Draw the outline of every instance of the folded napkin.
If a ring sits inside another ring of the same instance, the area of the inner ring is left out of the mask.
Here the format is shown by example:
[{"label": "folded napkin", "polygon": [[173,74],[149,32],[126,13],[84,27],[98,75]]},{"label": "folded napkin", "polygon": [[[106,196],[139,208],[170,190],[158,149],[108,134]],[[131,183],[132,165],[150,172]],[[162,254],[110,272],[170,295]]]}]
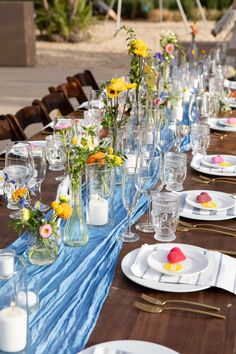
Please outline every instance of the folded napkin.
[{"label": "folded napkin", "polygon": [[123,351],[124,350],[113,349],[105,348],[100,346],[96,346],[93,352],[93,354],[132,354],[131,352]]},{"label": "folded napkin", "polygon": [[193,168],[197,170],[199,170],[204,173],[209,173],[214,174],[214,172],[220,173],[225,174],[223,173],[232,174],[232,176],[236,175],[236,168],[235,166],[231,167],[226,167],[228,168],[222,167],[217,168],[213,167],[209,167],[202,163],[202,161],[204,158],[203,154],[197,153],[193,158],[190,165]]},{"label": "folded napkin", "polygon": [[198,274],[192,275],[166,275],[155,270],[150,267],[147,262],[147,259],[150,254],[158,249],[158,245],[152,245],[144,244],[140,249],[134,262],[130,268],[133,274],[137,277],[149,280],[153,280],[161,283],[186,284],[204,286],[214,286],[236,294],[236,259],[223,254],[219,252],[203,250],[202,253],[209,259],[209,265],[206,270]]},{"label": "folded napkin", "polygon": [[70,176],[66,176],[63,180],[59,185],[57,191],[56,201],[58,201],[60,195],[67,195],[69,191],[70,182],[69,177]]},{"label": "folded napkin", "polygon": [[[223,210],[206,210],[195,207],[192,206],[187,203],[186,200],[187,193],[183,192],[182,191],[179,195],[180,199],[179,200],[179,212],[183,215],[199,215],[208,216],[219,215],[220,217],[227,216],[235,216],[236,218],[236,205],[235,203],[234,207],[221,211]],[[234,198],[233,194],[232,197],[233,198]]]}]

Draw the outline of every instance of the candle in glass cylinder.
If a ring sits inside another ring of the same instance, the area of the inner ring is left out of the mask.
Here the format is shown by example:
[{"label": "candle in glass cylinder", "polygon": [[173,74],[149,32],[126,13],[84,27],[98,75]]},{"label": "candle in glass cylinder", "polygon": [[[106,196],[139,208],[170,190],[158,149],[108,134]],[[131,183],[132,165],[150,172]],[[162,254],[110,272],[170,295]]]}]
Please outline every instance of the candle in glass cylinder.
[{"label": "candle in glass cylinder", "polygon": [[108,202],[106,199],[102,198],[97,195],[94,195],[89,202],[89,218],[90,224],[98,226],[100,226],[104,225],[108,223],[108,215],[109,207]]},{"label": "candle in glass cylinder", "polygon": [[7,253],[7,252],[5,253],[0,255],[0,278],[8,278],[13,275],[14,271],[14,258],[13,254]]},{"label": "candle in glass cylinder", "polygon": [[26,347],[27,339],[27,312],[22,308],[14,306],[9,307],[5,308],[0,311],[0,350],[3,351],[12,353],[22,351]]}]

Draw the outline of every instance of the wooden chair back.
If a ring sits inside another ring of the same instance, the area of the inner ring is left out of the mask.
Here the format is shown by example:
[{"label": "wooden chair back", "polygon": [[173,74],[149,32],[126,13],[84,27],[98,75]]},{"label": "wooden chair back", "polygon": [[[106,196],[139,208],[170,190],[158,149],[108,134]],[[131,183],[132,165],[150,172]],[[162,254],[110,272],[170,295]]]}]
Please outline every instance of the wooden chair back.
[{"label": "wooden chair back", "polygon": [[13,119],[8,115],[0,115],[0,140],[10,140],[15,141],[20,140],[24,140],[27,138],[26,137],[22,129],[21,128],[14,119]]},{"label": "wooden chair back", "polygon": [[55,87],[49,87],[49,91],[50,93],[63,92],[66,98],[70,101],[70,99],[74,99],[75,98],[79,104],[80,104],[87,101],[87,97],[84,91],[79,82],[76,78],[71,78],[71,80],[67,83],[60,84],[59,86]]},{"label": "wooden chair back", "polygon": [[68,99],[62,91],[57,91],[59,92],[50,93],[50,94],[43,97],[41,101],[39,100],[35,100],[31,103],[34,105],[39,105],[45,114],[49,115],[50,116],[51,111],[57,110],[59,111],[61,115],[67,115],[74,111],[74,109]]},{"label": "wooden chair back", "polygon": [[[74,74],[72,78],[76,78],[79,82],[82,87],[86,86],[90,86],[93,90],[99,90],[99,87],[91,71],[90,70],[86,70],[82,73]],[[68,77],[67,79],[69,83],[72,77]]]}]

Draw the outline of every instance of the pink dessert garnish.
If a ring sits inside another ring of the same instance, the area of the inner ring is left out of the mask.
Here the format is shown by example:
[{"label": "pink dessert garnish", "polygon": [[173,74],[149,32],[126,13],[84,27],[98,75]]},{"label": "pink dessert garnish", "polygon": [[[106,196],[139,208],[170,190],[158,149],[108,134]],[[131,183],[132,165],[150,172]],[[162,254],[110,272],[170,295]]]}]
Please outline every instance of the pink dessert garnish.
[{"label": "pink dessert garnish", "polygon": [[227,118],[227,123],[231,124],[236,125],[236,118],[232,117],[228,117],[230,118]]},{"label": "pink dessert garnish", "polygon": [[220,163],[224,162],[224,160],[223,156],[219,155],[215,156],[213,156],[211,160],[212,163]]},{"label": "pink dessert garnish", "polygon": [[199,195],[196,197],[196,201],[199,203],[204,203],[212,201],[212,199],[210,195],[206,192],[201,192],[200,195]]},{"label": "pink dessert garnish", "polygon": [[177,263],[182,261],[186,259],[186,257],[182,251],[179,247],[175,247],[171,249],[167,256],[167,258],[170,264],[171,263]]}]

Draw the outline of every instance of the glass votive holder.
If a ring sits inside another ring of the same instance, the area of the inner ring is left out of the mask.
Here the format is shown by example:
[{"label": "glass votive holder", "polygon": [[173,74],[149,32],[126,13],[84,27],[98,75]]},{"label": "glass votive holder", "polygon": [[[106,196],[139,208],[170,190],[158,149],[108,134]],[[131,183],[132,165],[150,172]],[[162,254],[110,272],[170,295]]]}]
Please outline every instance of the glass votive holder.
[{"label": "glass votive holder", "polygon": [[25,291],[19,291],[16,298],[16,301],[19,306],[25,306],[27,301],[28,307],[28,313],[31,313],[37,310],[39,306],[39,283],[37,278],[35,277],[33,278],[27,278],[27,292]]},{"label": "glass votive holder", "polygon": [[99,227],[110,226],[114,223],[114,203],[115,181],[115,169],[105,164],[97,163],[86,165],[86,221],[89,226]]},{"label": "glass votive holder", "polygon": [[152,216],[153,224],[155,231],[154,239],[163,242],[168,242],[172,241],[176,239],[176,234],[175,236],[176,228],[178,223],[179,215],[179,198],[178,194],[170,192],[151,192],[152,206]]},{"label": "glass votive holder", "polygon": [[60,136],[59,136],[55,134],[46,137],[46,151],[47,159],[49,163],[49,169],[53,171],[60,171],[64,169],[65,167],[65,162],[66,158],[65,153],[65,149],[60,137]]},{"label": "glass votive holder", "polygon": [[198,153],[205,155],[210,142],[210,128],[208,124],[204,124],[196,123],[191,125],[191,129],[190,138],[190,142],[192,150],[193,155],[195,155]]},{"label": "glass votive holder", "polygon": [[187,171],[187,156],[185,153],[175,152],[169,152],[164,154],[164,178],[166,185],[166,189],[170,191],[179,191],[183,190],[183,183],[186,177]]},{"label": "glass votive holder", "polygon": [[9,249],[8,248],[4,249],[0,249],[0,279],[7,279],[11,277],[14,273],[14,260],[15,252],[13,249]]}]

